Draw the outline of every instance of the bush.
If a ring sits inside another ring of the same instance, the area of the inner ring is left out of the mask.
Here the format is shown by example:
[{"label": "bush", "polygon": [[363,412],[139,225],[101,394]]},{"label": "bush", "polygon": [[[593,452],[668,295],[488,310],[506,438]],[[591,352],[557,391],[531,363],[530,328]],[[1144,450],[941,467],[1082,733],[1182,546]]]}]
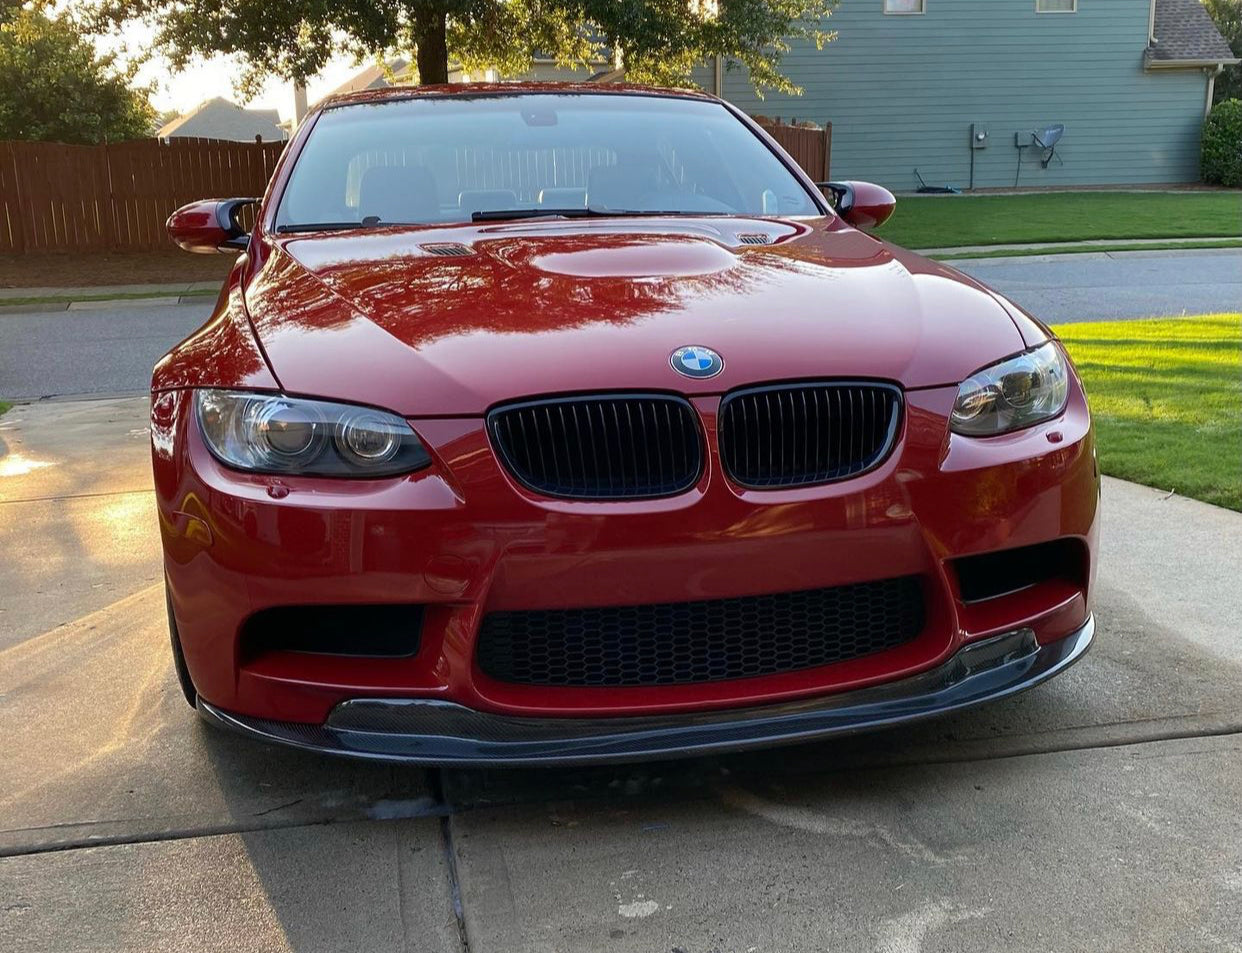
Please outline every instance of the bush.
[{"label": "bush", "polygon": [[1230,99],[1217,104],[1206,121],[1203,132],[1201,172],[1204,182],[1232,187],[1242,187],[1242,100]]}]

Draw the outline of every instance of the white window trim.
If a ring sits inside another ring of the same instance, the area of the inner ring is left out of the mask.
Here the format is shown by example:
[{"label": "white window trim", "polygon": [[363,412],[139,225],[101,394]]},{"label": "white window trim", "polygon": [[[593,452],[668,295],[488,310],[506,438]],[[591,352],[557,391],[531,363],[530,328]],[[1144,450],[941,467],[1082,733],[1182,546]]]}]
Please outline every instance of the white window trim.
[{"label": "white window trim", "polygon": [[921,0],[921,8],[917,10],[904,11],[898,10],[889,10],[887,0],[881,0],[883,16],[917,16],[925,14],[928,0]]},{"label": "white window trim", "polygon": [[1035,0],[1035,11],[1037,15],[1057,15],[1076,14],[1078,11],[1078,0],[1073,0],[1072,8],[1068,10],[1040,10],[1040,0]]}]

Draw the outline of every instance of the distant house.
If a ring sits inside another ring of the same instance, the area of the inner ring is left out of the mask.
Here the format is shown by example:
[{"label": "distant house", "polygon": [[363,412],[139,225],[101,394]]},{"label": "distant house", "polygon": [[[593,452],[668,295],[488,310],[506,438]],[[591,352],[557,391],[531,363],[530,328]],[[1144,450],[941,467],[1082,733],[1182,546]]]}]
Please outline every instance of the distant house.
[{"label": "distant house", "polygon": [[[500,74],[497,70],[491,69],[468,71],[456,65],[449,65],[449,83],[512,81],[583,81],[593,78],[593,74],[607,65],[604,59],[579,69],[559,67],[553,59],[537,56],[533,60],[529,70],[519,75]],[[413,82],[414,66],[402,57],[390,60],[385,66],[374,64],[367,67],[333,90],[327,95],[334,95]]]},{"label": "distant house", "polygon": [[412,67],[409,61],[403,58],[396,58],[388,61],[385,65],[371,64],[330,92],[329,96],[385,87],[408,80],[412,72]]},{"label": "distant house", "polygon": [[[917,188],[916,168],[928,184],[987,187],[1187,183],[1198,181],[1201,127],[1216,75],[1224,64],[1238,63],[1198,0],[843,0],[826,24],[838,37],[821,50],[799,42],[784,56],[783,71],[805,91],[803,96],[755,95],[744,72],[703,68],[695,81],[753,113],[833,124],[832,177],[869,179],[901,191]],[[1065,131],[1053,155],[1035,138],[1059,123]]]},{"label": "distant house", "polygon": [[450,82],[491,82],[503,80],[507,81],[548,82],[582,82],[592,78],[593,74],[606,67],[608,61],[602,60],[592,62],[589,66],[576,68],[559,66],[554,59],[537,55],[532,60],[530,69],[519,75],[501,75],[495,70],[470,72],[457,67],[450,67],[449,76]]},{"label": "distant house", "polygon": [[257,137],[266,142],[288,139],[288,130],[281,126],[278,110],[246,109],[218,96],[203,103],[161,127],[156,133],[157,138],[188,137],[211,138],[238,141],[254,141]]}]

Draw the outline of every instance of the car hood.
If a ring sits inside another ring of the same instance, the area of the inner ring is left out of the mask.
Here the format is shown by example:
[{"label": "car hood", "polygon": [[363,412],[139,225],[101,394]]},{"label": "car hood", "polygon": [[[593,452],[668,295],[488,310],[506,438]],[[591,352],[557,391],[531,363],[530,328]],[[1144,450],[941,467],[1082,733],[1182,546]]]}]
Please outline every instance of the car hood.
[{"label": "car hood", "polygon": [[[647,390],[709,395],[754,382],[839,377],[893,380],[909,388],[958,383],[977,369],[1029,344],[997,297],[954,270],[877,241],[835,220],[653,219],[548,220],[418,229],[382,229],[279,238],[271,243],[246,288],[247,310],[275,373],[285,391],[378,405],[411,416],[475,415],[506,399],[579,391]],[[713,379],[693,381],[670,367],[670,352],[685,345],[709,346],[723,356],[724,370]]]}]

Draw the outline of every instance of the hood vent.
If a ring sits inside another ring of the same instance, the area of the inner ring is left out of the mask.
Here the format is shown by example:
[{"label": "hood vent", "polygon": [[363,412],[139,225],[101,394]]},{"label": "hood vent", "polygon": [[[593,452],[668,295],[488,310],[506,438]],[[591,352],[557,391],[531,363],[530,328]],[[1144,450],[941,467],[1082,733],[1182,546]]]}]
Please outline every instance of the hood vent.
[{"label": "hood vent", "polygon": [[737,237],[738,241],[742,244],[749,245],[765,245],[771,243],[771,237],[764,233],[739,233]]},{"label": "hood vent", "polygon": [[442,242],[440,243],[427,243],[420,245],[421,249],[430,254],[443,257],[456,257],[469,256],[473,254],[469,246],[454,242]]}]

